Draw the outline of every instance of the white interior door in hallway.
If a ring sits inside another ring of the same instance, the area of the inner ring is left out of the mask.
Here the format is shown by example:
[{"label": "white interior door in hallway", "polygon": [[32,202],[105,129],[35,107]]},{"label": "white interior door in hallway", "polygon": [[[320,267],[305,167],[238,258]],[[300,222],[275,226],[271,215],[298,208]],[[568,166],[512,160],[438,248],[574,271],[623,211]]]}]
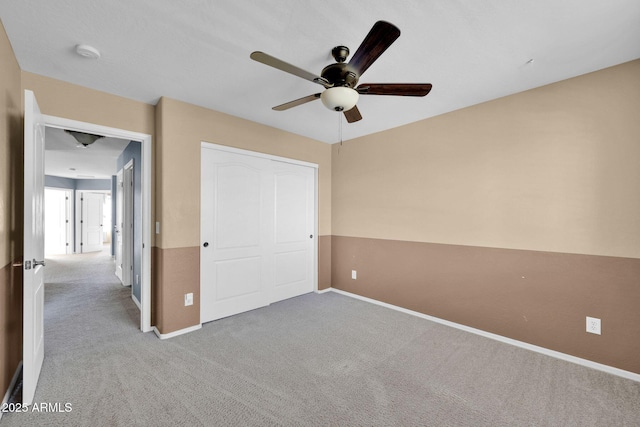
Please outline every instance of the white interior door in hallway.
[{"label": "white interior door in hallway", "polygon": [[102,251],[104,242],[103,223],[104,194],[100,193],[86,192],[79,192],[81,211],[81,235],[80,252],[82,253]]},{"label": "white interior door in hallway", "polygon": [[201,323],[207,322],[264,306],[274,302],[311,292],[317,287],[317,224],[316,195],[317,165],[204,143],[201,149],[201,311]]},{"label": "white interior door in hallway", "polygon": [[73,191],[68,189],[49,188],[45,188],[45,254],[69,254],[73,252],[73,244],[72,215],[73,211],[72,207]]}]

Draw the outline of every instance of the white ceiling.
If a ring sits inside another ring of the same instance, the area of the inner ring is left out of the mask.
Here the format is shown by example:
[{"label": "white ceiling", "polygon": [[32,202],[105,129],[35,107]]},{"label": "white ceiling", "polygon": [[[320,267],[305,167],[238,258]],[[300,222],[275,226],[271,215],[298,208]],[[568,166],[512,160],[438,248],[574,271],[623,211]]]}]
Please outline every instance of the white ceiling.
[{"label": "white ceiling", "polygon": [[109,179],[117,173],[117,158],[131,141],[116,138],[104,137],[86,147],[81,145],[69,134],[62,129],[47,127],[45,131],[45,174],[77,179]]},{"label": "white ceiling", "polygon": [[[320,102],[312,102],[283,112],[272,111],[273,106],[318,92],[321,86],[249,60],[249,53],[258,49],[316,74],[333,61],[330,52],[335,45],[347,45],[353,54],[375,21],[386,20],[401,28],[402,35],[359,80],[363,83],[413,82],[434,84],[432,92],[425,98],[362,96],[358,104],[364,120],[342,126],[344,140],[388,129],[514,93],[640,58],[640,0],[395,0],[341,1],[279,0],[192,0],[188,2],[169,0],[111,0],[107,1],[65,0],[0,1],[0,14],[21,69],[155,105],[161,95],[209,108],[333,144],[340,138],[337,114],[324,108]],[[99,49],[103,57],[91,61],[74,54],[74,47],[84,42]]]}]

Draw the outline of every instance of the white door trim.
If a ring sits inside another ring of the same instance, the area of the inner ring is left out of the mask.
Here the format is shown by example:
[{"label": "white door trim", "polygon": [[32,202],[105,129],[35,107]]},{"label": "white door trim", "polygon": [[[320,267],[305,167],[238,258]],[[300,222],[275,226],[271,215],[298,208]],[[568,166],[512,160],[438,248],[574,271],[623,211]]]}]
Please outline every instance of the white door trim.
[{"label": "white door trim", "polygon": [[277,161],[305,166],[314,168],[317,170],[319,166],[317,164],[284,157],[263,153],[221,145],[216,144],[204,141],[201,141],[201,147],[206,148],[214,149],[219,151],[223,151],[251,156],[261,158]]},{"label": "white door trim", "polygon": [[92,133],[112,137],[141,142],[141,157],[142,211],[142,264],[141,273],[142,277],[141,296],[141,310],[140,329],[144,332],[152,331],[151,324],[151,208],[151,195],[152,135],[110,127],[69,119],[53,116],[43,115],[46,126]]}]

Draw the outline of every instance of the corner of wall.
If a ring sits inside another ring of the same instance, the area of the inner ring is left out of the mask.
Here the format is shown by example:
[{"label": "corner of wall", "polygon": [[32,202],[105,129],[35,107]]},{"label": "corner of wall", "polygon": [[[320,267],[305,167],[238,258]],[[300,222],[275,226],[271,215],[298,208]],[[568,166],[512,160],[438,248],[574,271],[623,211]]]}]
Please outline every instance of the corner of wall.
[{"label": "corner of wall", "polygon": [[23,104],[21,71],[3,26],[0,21],[0,92],[2,96],[0,103],[0,206],[4,206],[0,211],[0,308],[0,354],[0,393],[4,396],[22,359],[22,270],[21,266],[23,247]]}]

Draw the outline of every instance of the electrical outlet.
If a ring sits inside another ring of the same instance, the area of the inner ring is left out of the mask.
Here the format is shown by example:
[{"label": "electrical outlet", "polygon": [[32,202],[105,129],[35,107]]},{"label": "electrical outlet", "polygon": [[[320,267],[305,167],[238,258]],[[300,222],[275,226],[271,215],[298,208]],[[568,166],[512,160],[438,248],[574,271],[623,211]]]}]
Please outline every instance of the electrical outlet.
[{"label": "electrical outlet", "polygon": [[586,316],[586,332],[601,335],[601,319]]},{"label": "electrical outlet", "polygon": [[354,281],[355,280],[357,279],[357,274],[356,270],[352,270],[351,277]]},{"label": "electrical outlet", "polygon": [[184,295],[184,304],[185,306],[189,306],[193,305],[193,293],[188,293]]}]

